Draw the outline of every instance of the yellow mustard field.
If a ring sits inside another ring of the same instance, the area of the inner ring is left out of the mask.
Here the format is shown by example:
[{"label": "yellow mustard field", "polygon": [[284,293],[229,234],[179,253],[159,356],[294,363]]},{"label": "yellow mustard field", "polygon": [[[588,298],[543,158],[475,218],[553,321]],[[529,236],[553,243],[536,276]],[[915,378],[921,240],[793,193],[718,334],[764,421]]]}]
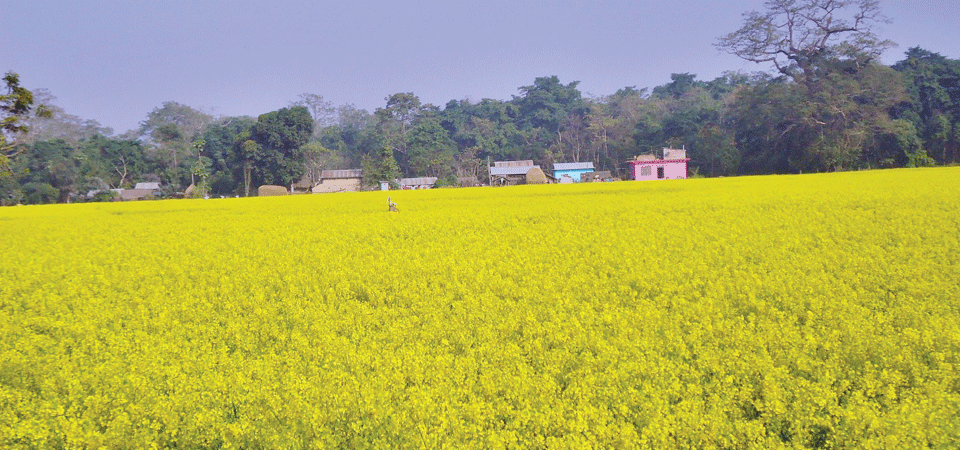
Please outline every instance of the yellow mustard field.
[{"label": "yellow mustard field", "polygon": [[[0,448],[754,448],[957,448],[960,444],[960,167],[808,175],[292,196],[286,197],[13,207],[0,209]],[[388,194],[401,212],[387,212]]]}]

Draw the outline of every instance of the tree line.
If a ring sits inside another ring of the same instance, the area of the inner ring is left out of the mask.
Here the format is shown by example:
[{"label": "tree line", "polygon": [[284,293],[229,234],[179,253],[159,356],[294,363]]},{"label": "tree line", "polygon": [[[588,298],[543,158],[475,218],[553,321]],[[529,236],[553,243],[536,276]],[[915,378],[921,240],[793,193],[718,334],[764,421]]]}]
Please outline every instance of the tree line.
[{"label": "tree line", "polygon": [[412,92],[392,94],[372,113],[351,105],[335,106],[318,94],[303,94],[287,107],[256,117],[215,117],[177,102],[168,102],[153,110],[136,130],[117,135],[97,122],[78,118],[52,105],[54,98],[45,89],[32,93],[20,87],[16,73],[6,73],[7,93],[0,98],[2,124],[0,166],[0,200],[3,204],[87,201],[87,193],[129,187],[139,181],[160,181],[170,195],[188,190],[195,195],[250,195],[262,184],[290,185],[302,179],[315,182],[323,169],[362,168],[367,187],[403,176],[436,176],[440,186],[455,185],[462,179],[486,180],[487,160],[530,159],[548,168],[554,162],[592,161],[598,169],[629,177],[628,159],[666,147],[686,147],[691,175],[709,177],[748,174],[795,173],[950,164],[960,161],[960,61],[920,48],[909,48],[904,59],[888,67],[879,62],[879,54],[893,44],[874,35],[873,26],[886,20],[873,0],[770,0],[765,11],[745,13],[742,28],[719,39],[717,47],[747,60],[772,66],[773,71],[748,74],[729,72],[708,82],[688,73],[674,73],[668,83],[650,89],[627,86],[610,95],[585,98],[576,81],[564,83],[556,76],[539,77],[508,100],[451,100],[441,107],[423,102]]}]

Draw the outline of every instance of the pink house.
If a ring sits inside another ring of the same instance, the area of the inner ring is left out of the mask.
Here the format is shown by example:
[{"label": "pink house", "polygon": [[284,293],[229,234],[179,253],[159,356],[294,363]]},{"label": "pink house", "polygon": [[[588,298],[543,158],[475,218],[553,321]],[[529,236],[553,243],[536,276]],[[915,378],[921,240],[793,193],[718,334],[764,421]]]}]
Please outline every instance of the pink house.
[{"label": "pink house", "polygon": [[630,161],[632,174],[634,180],[687,179],[687,163],[689,160],[686,156],[685,150],[663,148],[663,159],[658,159],[653,155],[639,155],[635,159]]}]

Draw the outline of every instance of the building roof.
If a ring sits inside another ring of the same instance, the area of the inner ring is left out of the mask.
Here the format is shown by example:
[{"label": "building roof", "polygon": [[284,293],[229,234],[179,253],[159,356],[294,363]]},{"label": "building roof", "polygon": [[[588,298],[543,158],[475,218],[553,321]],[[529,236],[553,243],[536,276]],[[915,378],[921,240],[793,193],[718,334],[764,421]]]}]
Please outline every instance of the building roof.
[{"label": "building roof", "polygon": [[435,184],[438,178],[436,177],[418,177],[414,178],[401,178],[398,183],[402,186],[414,186],[429,185],[431,186]]},{"label": "building roof", "polygon": [[654,160],[639,161],[635,160],[629,161],[630,164],[637,165],[658,165],[672,163],[685,163],[690,159],[656,159]]},{"label": "building roof", "polygon": [[122,200],[135,200],[152,195],[155,192],[151,189],[124,189],[120,192],[120,196]]},{"label": "building roof", "polygon": [[507,167],[530,167],[534,166],[533,161],[531,160],[517,160],[513,161],[494,161],[494,167],[502,168]]},{"label": "building roof", "polygon": [[572,163],[553,163],[554,171],[563,170],[593,170],[594,166],[592,162],[574,162]]},{"label": "building roof", "polygon": [[524,175],[530,170],[534,168],[539,168],[539,165],[531,165],[527,166],[519,166],[497,167],[490,167],[490,175],[496,176],[519,175]]},{"label": "building roof", "polygon": [[339,170],[323,170],[321,173],[321,179],[332,179],[355,178],[362,178],[362,169],[341,169]]},{"label": "building roof", "polygon": [[140,182],[135,185],[134,190],[160,190],[160,183],[156,182]]}]

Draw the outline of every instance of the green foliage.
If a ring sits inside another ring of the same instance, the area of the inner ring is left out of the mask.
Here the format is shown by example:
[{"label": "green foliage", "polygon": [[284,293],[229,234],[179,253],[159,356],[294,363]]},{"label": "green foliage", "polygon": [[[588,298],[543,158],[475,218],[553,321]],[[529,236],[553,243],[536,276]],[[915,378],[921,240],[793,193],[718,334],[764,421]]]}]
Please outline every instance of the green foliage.
[{"label": "green foliage", "polygon": [[898,106],[894,114],[912,121],[922,133],[924,148],[942,164],[960,161],[960,60],[951,60],[935,53],[915,47],[906,51],[906,59],[895,64],[893,68],[907,77],[910,101]]},{"label": "green foliage", "polygon": [[[364,168],[366,186],[406,176],[438,176],[440,185],[456,185],[459,178],[487,181],[487,164],[492,161],[530,159],[548,171],[555,162],[593,162],[598,170],[610,170],[614,177],[628,178],[625,160],[666,147],[685,147],[691,172],[710,177],[743,174],[797,173],[956,164],[960,159],[960,62],[916,47],[891,68],[880,65],[871,55],[888,43],[873,35],[872,25],[883,19],[874,1],[836,2],[774,0],[766,3],[767,14],[746,14],[748,22],[735,36],[785,36],[783,26],[811,32],[800,37],[806,44],[776,54],[788,58],[774,64],[783,75],[727,73],[713,80],[699,80],[692,73],[674,73],[666,84],[648,89],[626,87],[609,96],[583,98],[576,81],[563,84],[557,76],[538,77],[510,100],[452,100],[442,108],[423,103],[413,92],[392,94],[373,114],[350,105],[335,108],[316,94],[303,94],[294,106],[253,118],[214,118],[171,101],[152,111],[133,140],[99,134],[86,138],[76,137],[100,128],[54,108],[58,119],[45,125],[63,130],[32,136],[10,131],[3,135],[9,152],[0,155],[0,165],[10,170],[2,188],[6,204],[24,201],[23,183],[46,183],[58,189],[61,203],[91,190],[129,186],[138,181],[160,179],[173,195],[189,183],[218,195],[247,195],[260,184],[288,185],[304,177],[315,182],[323,169]],[[25,91],[9,76],[4,111],[22,111]],[[863,29],[843,31],[841,25],[856,10],[865,13]],[[35,119],[29,115],[16,119],[8,112],[5,119],[18,131]],[[799,20],[791,25],[770,20],[789,16]],[[37,149],[36,156],[13,158],[22,152]],[[189,144],[199,138],[206,144],[198,151]],[[806,14],[817,5],[824,6],[819,16]],[[65,136],[63,144],[40,136]],[[808,27],[818,23],[828,28],[818,31]],[[788,41],[757,41],[779,46]],[[41,90],[42,101],[54,98]],[[16,149],[9,144],[15,135],[18,139]]]},{"label": "green foliage", "polygon": [[447,132],[436,119],[429,119],[419,122],[411,131],[407,139],[407,156],[409,172],[417,175],[443,177],[449,175],[454,164],[454,159],[456,155],[456,145]]},{"label": "green foliage", "polygon": [[24,122],[33,114],[42,117],[50,116],[49,110],[43,105],[35,106],[32,92],[20,86],[19,77],[16,73],[8,71],[3,78],[6,85],[6,93],[0,94],[0,172],[8,171],[13,158],[23,152],[23,147],[18,148],[17,138],[30,129]]},{"label": "green foliage", "polygon": [[361,166],[363,174],[363,185],[370,187],[379,186],[380,181],[390,181],[392,186],[395,180],[399,178],[401,174],[399,166],[396,161],[392,147],[383,146],[378,154],[374,155],[364,156]]},{"label": "green foliage", "polygon": [[23,185],[24,197],[25,202],[32,204],[45,204],[56,203],[59,197],[59,193],[58,189],[47,183],[39,182],[29,182]]},{"label": "green foliage", "polygon": [[313,133],[313,120],[305,106],[288,107],[259,116],[258,121],[250,128],[251,138],[258,146],[252,159],[256,183],[272,183],[288,186],[303,174],[302,154],[301,147],[307,143]]}]

